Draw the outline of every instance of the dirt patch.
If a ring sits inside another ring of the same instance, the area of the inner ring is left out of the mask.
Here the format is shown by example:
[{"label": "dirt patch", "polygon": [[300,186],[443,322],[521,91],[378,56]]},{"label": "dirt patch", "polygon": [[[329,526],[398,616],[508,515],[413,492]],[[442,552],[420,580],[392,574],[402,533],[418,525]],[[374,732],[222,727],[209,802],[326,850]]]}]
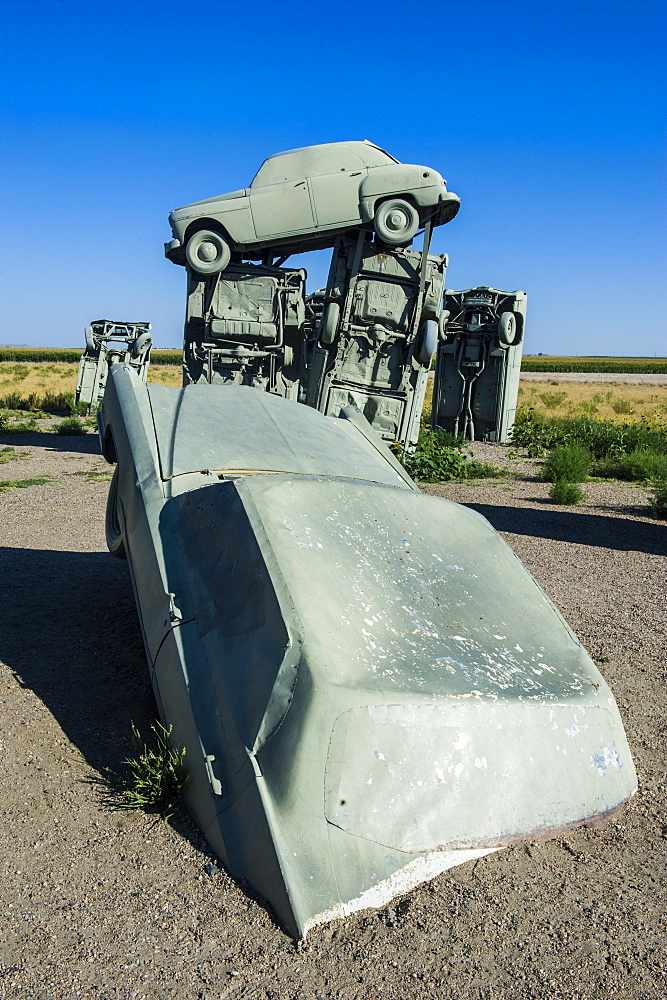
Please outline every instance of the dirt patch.
[{"label": "dirt patch", "polygon": [[100,777],[118,767],[129,750],[130,720],[147,732],[155,712],[127,568],[105,552],[103,522],[109,468],[99,456],[95,435],[72,438],[37,434],[0,438],[26,456],[3,465],[3,480],[50,475],[49,483],[0,494],[2,616],[0,620],[0,708],[2,837],[0,859],[2,998],[40,998],[266,1000],[413,998],[665,998],[667,987],[665,963],[665,679],[667,526],[644,516],[645,490],[617,484],[590,484],[584,506],[564,509],[550,504],[536,465],[495,445],[483,456],[514,471],[503,480],[427,487],[430,493],[472,505],[494,523],[562,611],[600,666],[619,703],[639,775],[640,791],[619,816],[599,829],[575,832],[555,841],[519,846],[452,870],[379,911],[369,911],[313,931],[305,945],[295,947],[252,893],[218,869],[198,832],[186,818],[168,824],[112,808]]}]

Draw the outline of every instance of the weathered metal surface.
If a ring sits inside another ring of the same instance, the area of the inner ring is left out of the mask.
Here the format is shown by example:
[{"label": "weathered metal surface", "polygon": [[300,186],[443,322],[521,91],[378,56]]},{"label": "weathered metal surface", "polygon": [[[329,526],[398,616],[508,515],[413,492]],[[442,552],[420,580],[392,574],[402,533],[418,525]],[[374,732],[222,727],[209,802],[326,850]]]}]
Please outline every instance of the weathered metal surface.
[{"label": "weathered metal surface", "polygon": [[80,362],[74,401],[87,405],[87,413],[95,412],[103,397],[110,365],[121,361],[130,365],[141,380],[146,380],[152,344],[151,323],[129,323],[104,320],[98,320],[87,326],[85,331],[86,347]]},{"label": "weathered metal surface", "polygon": [[247,386],[196,385],[181,390],[143,384],[126,365],[113,366],[99,420],[105,457],[118,461],[112,520],[127,555],[157,702],[178,743],[187,747],[188,808],[222,862],[266,898],[287,930],[300,937],[314,924],[383,902],[447,868],[515,841],[595,819],[616,808],[636,789],[636,776],[618,712],[607,684],[557,611],[488,521],[466,508],[421,494],[359,412],[349,407],[340,419]]},{"label": "weathered metal surface", "polygon": [[437,357],[432,412],[432,427],[471,439],[504,442],[510,438],[516,410],[525,325],[527,297],[523,291],[506,292],[483,286],[463,291],[447,290]]},{"label": "weathered metal surface", "polygon": [[302,361],[303,328],[305,317],[304,295],[306,271],[249,264],[230,264],[223,273],[204,276],[188,268],[188,289],[183,358],[184,385],[202,382],[248,385],[294,399],[298,398]]},{"label": "weathered metal surface", "polygon": [[334,250],[326,291],[317,303],[321,313],[316,343],[309,358],[307,402],[326,414],[337,415],[343,405],[355,404],[383,439],[390,442],[397,441],[408,448],[417,441],[428,372],[437,341],[447,256],[428,255],[428,231],[424,252],[396,248],[392,249],[370,242],[364,231],[341,239]]},{"label": "weathered metal surface", "polygon": [[402,164],[370,141],[348,141],[311,146],[276,154],[266,159],[249,187],[173,210],[169,216],[174,239],[165,245],[165,256],[204,275],[225,270],[234,254],[272,264],[277,251],[284,256],[305,250],[333,246],[337,236],[355,227],[373,229],[385,243],[394,246],[408,244],[419,228],[429,221],[434,225],[444,224],[456,215],[460,204],[458,197],[447,190],[442,176],[430,167]]}]

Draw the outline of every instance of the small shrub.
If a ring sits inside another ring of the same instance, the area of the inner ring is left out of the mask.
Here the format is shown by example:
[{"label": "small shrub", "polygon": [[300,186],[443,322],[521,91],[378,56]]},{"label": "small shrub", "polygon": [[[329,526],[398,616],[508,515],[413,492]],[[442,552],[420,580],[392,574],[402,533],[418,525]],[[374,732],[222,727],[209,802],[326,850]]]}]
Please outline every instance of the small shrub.
[{"label": "small shrub", "polygon": [[611,407],[616,414],[630,414],[634,413],[631,403],[627,400],[619,398],[611,401]]},{"label": "small shrub", "polygon": [[546,409],[554,409],[561,405],[567,397],[567,393],[563,391],[558,392],[553,391],[549,392],[544,392],[539,394],[539,397]]},{"label": "small shrub", "polygon": [[550,490],[549,496],[554,503],[569,505],[576,505],[584,498],[585,494],[578,483],[571,483],[563,481],[555,481]]},{"label": "small shrub", "polygon": [[55,428],[56,433],[62,435],[67,435],[71,436],[78,435],[82,435],[87,433],[87,429],[84,425],[79,417],[72,415],[59,422]]},{"label": "small shrub", "polygon": [[579,483],[587,479],[591,461],[591,457],[588,451],[580,445],[573,444],[557,447],[551,452],[542,469],[542,475],[546,480],[552,482]]},{"label": "small shrub", "polygon": [[576,405],[575,410],[579,413],[588,416],[594,416],[598,411],[598,406],[592,401],[581,401]]},{"label": "small shrub", "polygon": [[151,726],[155,739],[155,745],[150,749],[134,725],[132,725],[133,742],[136,748],[136,756],[127,758],[124,763],[129,770],[128,775],[123,779],[122,804],[128,809],[139,809],[149,812],[156,812],[168,819],[177,808],[179,800],[187,785],[187,776],[184,763],[185,749],[172,746],[170,742],[172,727],[166,728],[159,723]]},{"label": "small shrub", "polygon": [[653,497],[650,506],[651,512],[656,518],[667,519],[667,476],[663,479],[657,480],[652,484],[653,490]]},{"label": "small shrub", "polygon": [[487,463],[469,461],[469,453],[463,450],[463,440],[445,432],[422,429],[414,452],[407,454],[398,446],[394,446],[394,452],[412,477],[416,480],[424,482],[436,482],[494,477],[505,473]]}]

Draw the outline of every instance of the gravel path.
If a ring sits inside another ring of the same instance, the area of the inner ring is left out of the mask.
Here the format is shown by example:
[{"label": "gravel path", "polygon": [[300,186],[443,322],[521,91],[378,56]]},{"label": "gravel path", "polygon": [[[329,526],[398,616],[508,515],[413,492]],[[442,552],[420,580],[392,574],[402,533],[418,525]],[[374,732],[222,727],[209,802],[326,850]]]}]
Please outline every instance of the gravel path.
[{"label": "gravel path", "polygon": [[585,504],[572,508],[550,505],[535,462],[510,458],[502,446],[475,446],[477,456],[512,469],[505,480],[429,486],[427,491],[480,509],[503,534],[582,638],[616,694],[637,766],[641,791],[615,820],[598,829],[575,832],[557,840],[514,847],[446,873],[380,911],[369,911],[313,931],[305,945],[297,946],[279,930],[262,904],[214,864],[199,833],[186,818],[166,823],[113,808],[103,776],[129,753],[130,719],[146,732],[154,709],[126,565],[105,553],[103,519],[110,468],[99,458],[95,435],[71,438],[36,434],[0,438],[25,456],[0,467],[2,481],[50,475],[48,484],[0,493],[2,615],[0,621],[0,713],[2,838],[0,842],[0,998],[127,1000],[315,1000],[319,998],[627,998],[643,1000],[666,997],[665,863],[667,828],[665,809],[665,602],[667,525],[644,516],[645,490],[616,484],[590,484]]}]

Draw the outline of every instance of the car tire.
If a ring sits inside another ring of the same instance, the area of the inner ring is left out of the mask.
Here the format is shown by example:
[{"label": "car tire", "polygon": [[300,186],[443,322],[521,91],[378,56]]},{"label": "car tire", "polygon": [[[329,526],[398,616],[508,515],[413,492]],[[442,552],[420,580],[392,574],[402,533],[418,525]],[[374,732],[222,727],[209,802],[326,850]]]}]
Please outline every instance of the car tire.
[{"label": "car tire", "polygon": [[517,323],[515,313],[508,311],[504,311],[499,318],[498,331],[499,342],[502,347],[510,347],[517,341]]},{"label": "car tire", "polygon": [[415,359],[423,368],[429,368],[437,347],[439,331],[437,322],[430,320],[426,320],[422,325],[418,338],[417,345],[414,354]]},{"label": "car tire", "polygon": [[334,341],[339,326],[340,316],[340,305],[336,302],[330,302],[327,306],[324,315],[322,324],[321,339],[322,344],[327,345],[331,345]]},{"label": "car tire", "polygon": [[187,242],[185,254],[187,263],[192,270],[205,275],[218,273],[227,267],[231,259],[231,249],[225,237],[219,232],[204,229],[194,233]]},{"label": "car tire", "polygon": [[143,333],[137,340],[133,342],[131,349],[131,356],[136,359],[141,357],[152,345],[152,335],[149,333]]},{"label": "car tire", "polygon": [[116,464],[110,485],[106,508],[105,525],[105,532],[107,548],[112,555],[118,558],[125,559],[126,553],[118,516],[118,490],[119,468]]},{"label": "car tire", "polygon": [[404,199],[396,198],[382,202],[376,210],[374,221],[375,232],[384,243],[393,246],[398,246],[409,243],[415,235],[419,227],[419,215],[416,208],[410,203]]},{"label": "car tire", "polygon": [[88,325],[85,329],[86,352],[90,355],[96,355],[96,345],[95,343],[92,325]]}]

